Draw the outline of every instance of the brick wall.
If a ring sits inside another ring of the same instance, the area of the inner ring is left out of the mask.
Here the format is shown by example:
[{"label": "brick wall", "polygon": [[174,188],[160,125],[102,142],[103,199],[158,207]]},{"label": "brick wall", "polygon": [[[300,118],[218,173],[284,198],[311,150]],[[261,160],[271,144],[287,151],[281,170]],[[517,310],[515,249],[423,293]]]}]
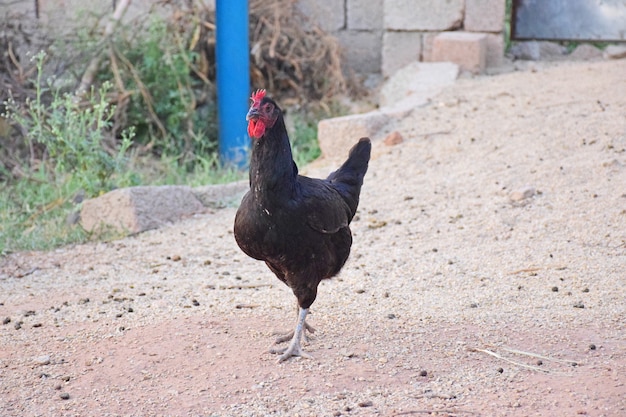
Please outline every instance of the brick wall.
[{"label": "brick wall", "polygon": [[[299,8],[311,17],[311,22],[336,36],[344,48],[346,65],[359,73],[382,73],[386,77],[413,61],[454,61],[464,69],[475,72],[481,72],[487,67],[500,65],[503,59],[504,43],[503,37],[505,6],[505,0],[296,0]],[[63,21],[75,10],[84,9],[88,2],[94,6],[89,10],[105,13],[107,9],[112,10],[112,1],[81,0],[14,0],[9,7],[0,5],[0,12],[6,12],[7,8],[15,10],[26,10],[34,16],[34,3],[38,1],[40,18],[42,22]],[[133,0],[128,14],[132,15],[148,8],[151,0]],[[198,0],[213,6],[216,0]],[[439,36],[443,32],[453,32],[455,36]]]}]

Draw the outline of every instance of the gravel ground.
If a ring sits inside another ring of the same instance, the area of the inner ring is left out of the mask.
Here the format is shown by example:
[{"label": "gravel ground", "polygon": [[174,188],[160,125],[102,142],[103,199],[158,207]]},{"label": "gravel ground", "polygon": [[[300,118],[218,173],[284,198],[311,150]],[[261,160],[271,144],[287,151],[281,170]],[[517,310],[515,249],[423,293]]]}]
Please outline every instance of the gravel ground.
[{"label": "gravel ground", "polygon": [[[275,330],[289,330],[295,321],[295,296],[261,264],[240,253],[231,234],[236,205],[202,214],[173,225],[117,241],[76,246],[43,253],[17,253],[0,259],[0,398],[0,416],[389,416],[412,415],[469,416],[625,416],[626,404],[626,60],[609,62],[538,64],[528,71],[461,80],[393,127],[406,138],[400,145],[386,146],[377,140],[354,226],[353,254],[338,278],[322,283],[309,321],[318,330],[306,348],[316,359],[293,359],[279,365],[268,352]],[[334,167],[322,161],[307,169],[311,175],[324,175]]]}]

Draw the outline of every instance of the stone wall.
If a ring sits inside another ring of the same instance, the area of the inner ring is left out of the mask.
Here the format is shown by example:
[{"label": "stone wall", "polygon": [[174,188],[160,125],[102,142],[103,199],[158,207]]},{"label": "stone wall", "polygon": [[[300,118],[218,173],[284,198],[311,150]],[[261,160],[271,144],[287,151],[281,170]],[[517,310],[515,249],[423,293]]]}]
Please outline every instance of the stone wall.
[{"label": "stone wall", "polygon": [[[318,10],[317,14],[311,13],[312,18],[317,18],[321,27],[335,34],[345,48],[345,57],[349,66],[359,72],[380,72],[387,77],[413,61],[450,61],[458,63],[463,69],[480,73],[487,67],[501,66],[504,52],[504,38],[505,0],[299,0],[301,4],[307,4],[306,11]],[[442,42],[435,42],[440,33],[450,31],[456,31],[455,41],[448,39]],[[459,54],[467,49],[473,54]]]},{"label": "stone wall", "polygon": [[[388,76],[410,63],[416,61],[450,61],[458,63],[462,69],[480,73],[487,67],[499,66],[503,60],[504,44],[503,34],[504,26],[505,0],[295,0],[301,10],[311,17],[311,24],[316,24],[337,37],[344,48],[345,59],[348,67],[359,73],[381,73]],[[8,9],[26,11],[35,17],[34,3],[38,3],[40,20],[44,22],[63,21],[75,10],[83,9],[87,2],[78,0],[13,0],[10,6],[0,5],[0,12],[5,13]],[[152,2],[148,0],[133,0],[129,11],[131,15],[147,9]],[[107,8],[112,10],[112,2],[92,1],[94,7],[89,10],[105,13]],[[438,38],[442,32],[454,31],[455,35]],[[213,6],[216,0],[199,0]]]}]

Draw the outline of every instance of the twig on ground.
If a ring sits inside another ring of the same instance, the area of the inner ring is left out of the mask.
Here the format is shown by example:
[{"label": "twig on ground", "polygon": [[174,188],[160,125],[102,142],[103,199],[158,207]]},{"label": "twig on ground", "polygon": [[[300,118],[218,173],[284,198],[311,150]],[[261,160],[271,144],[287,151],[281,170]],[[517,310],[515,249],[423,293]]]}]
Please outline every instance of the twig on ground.
[{"label": "twig on ground", "polygon": [[477,348],[471,348],[471,347],[467,349],[472,352],[480,352],[485,353],[502,360],[517,366],[544,373],[551,373],[548,369],[541,368],[536,366],[529,365],[509,359],[504,357],[497,353],[490,350]]},{"label": "twig on ground", "polygon": [[516,354],[528,356],[540,359],[556,362],[564,363],[572,365],[576,364],[576,366],[579,362],[565,359],[561,359],[553,358],[533,353],[505,347],[502,347],[502,349],[508,352]]},{"label": "twig on ground", "polygon": [[480,415],[480,413],[474,411],[458,409],[441,409],[437,410],[433,409],[425,409],[421,410],[409,410],[392,414],[393,417],[398,416],[414,414],[434,414],[445,413],[449,415],[459,414],[463,414]]}]

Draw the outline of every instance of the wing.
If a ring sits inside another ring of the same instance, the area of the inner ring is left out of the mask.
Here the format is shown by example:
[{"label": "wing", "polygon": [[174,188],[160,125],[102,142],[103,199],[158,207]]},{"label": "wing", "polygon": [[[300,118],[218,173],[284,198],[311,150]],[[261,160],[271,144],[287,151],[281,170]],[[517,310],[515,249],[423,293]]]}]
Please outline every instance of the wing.
[{"label": "wing", "polygon": [[319,232],[329,234],[335,233],[339,230],[348,226],[350,221],[351,215],[350,208],[339,194],[327,181],[299,176],[298,181],[300,185],[300,195],[301,199],[299,207],[306,222],[311,228]]}]

